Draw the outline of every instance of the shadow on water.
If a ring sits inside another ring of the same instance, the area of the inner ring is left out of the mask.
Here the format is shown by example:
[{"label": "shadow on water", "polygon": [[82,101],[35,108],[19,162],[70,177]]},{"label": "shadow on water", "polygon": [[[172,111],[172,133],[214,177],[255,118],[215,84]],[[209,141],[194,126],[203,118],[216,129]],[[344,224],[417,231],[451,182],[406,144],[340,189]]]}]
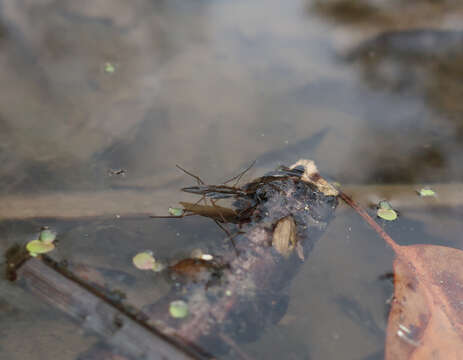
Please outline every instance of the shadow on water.
[{"label": "shadow on water", "polygon": [[[364,105],[368,118],[368,123],[362,130],[364,137],[369,139],[367,147],[374,152],[369,155],[370,182],[413,182],[460,181],[463,174],[458,164],[461,160],[462,109],[459,99],[462,87],[459,81],[463,69],[461,65],[463,38],[462,29],[440,29],[439,24],[445,22],[452,12],[461,13],[461,8],[452,1],[437,4],[432,1],[421,1],[382,8],[382,4],[366,1],[335,0],[326,2],[307,2],[309,14],[314,11],[329,19],[343,23],[345,31],[353,33],[351,37],[355,39],[359,30],[368,35],[362,35],[363,41],[355,40],[342,51],[341,60],[357,71],[361,80],[376,95]],[[410,17],[410,11],[415,11],[416,17]]]},{"label": "shadow on water", "polygon": [[[134,190],[141,205],[145,194],[157,196],[152,213],[162,214],[179,201],[192,201],[176,189],[195,183],[175,169],[175,163],[192,170],[211,183],[219,183],[258,159],[246,178],[257,177],[284,161],[288,165],[301,157],[314,158],[323,174],[341,183],[363,185],[446,183],[463,181],[462,155],[463,124],[462,87],[463,65],[462,5],[452,1],[428,1],[390,2],[341,0],[288,2],[270,1],[124,1],[4,1],[0,1],[0,203],[13,202],[2,207],[0,250],[32,239],[43,224],[57,228],[61,244],[57,256],[113,270],[104,281],[124,290],[136,307],[152,302],[168,290],[169,284],[160,277],[137,272],[130,263],[134,252],[150,249],[164,259],[183,258],[198,246],[212,248],[225,237],[213,223],[204,219],[150,220],[145,217],[115,218],[118,212],[104,213],[102,218],[85,219],[77,201],[75,219],[42,218],[32,199],[35,194],[65,199],[76,191],[96,199],[91,207],[117,202],[119,190]],[[391,269],[392,254],[353,214],[341,211],[302,268],[291,288],[288,312],[256,342],[243,345],[243,350],[256,358],[333,359],[380,359],[384,348],[385,302],[391,293],[376,279]],[[0,315],[12,329],[0,342],[0,358],[35,360],[49,358],[72,359],[97,341],[97,337],[81,335],[72,323],[19,288],[2,282],[0,289]],[[402,211],[397,222],[383,225],[401,244],[428,243],[461,247],[461,208],[424,208]],[[108,176],[110,169],[124,169],[124,176]],[[121,281],[120,272],[129,274],[132,282]],[[106,190],[117,196],[105,201]],[[114,71],[106,71],[106,63],[112,64]],[[18,211],[15,201],[25,205]],[[16,212],[9,217],[8,207]]]}]

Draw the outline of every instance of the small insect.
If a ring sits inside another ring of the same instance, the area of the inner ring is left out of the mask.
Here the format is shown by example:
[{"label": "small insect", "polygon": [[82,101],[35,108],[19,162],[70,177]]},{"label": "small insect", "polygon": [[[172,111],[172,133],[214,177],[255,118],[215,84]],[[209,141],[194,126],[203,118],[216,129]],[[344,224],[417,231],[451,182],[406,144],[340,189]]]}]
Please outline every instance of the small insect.
[{"label": "small insect", "polygon": [[285,166],[281,166],[276,170],[269,173],[262,177],[256,179],[243,187],[236,187],[236,182],[234,186],[225,185],[238,177],[238,180],[256,163],[254,161],[249,167],[240,174],[220,185],[207,185],[198,177],[188,172],[177,165],[177,167],[189,175],[192,176],[198,180],[198,186],[193,186],[180,189],[185,192],[201,195],[210,199],[223,199],[235,197],[253,197],[258,187],[284,177],[292,176],[301,177],[305,170],[298,167],[291,169]]},{"label": "small insect", "polygon": [[[276,170],[256,179],[241,187],[238,186],[238,183],[246,172],[254,165],[255,161],[243,171],[230,179],[219,185],[207,185],[201,178],[177,165],[180,170],[197,180],[197,185],[180,189],[185,192],[202,196],[196,203],[181,202],[183,209],[181,211],[169,212],[173,215],[165,216],[150,216],[153,218],[182,218],[186,216],[199,215],[210,218],[226,233],[231,241],[234,248],[236,249],[233,239],[239,232],[232,233],[226,224],[232,223],[237,224],[241,224],[249,220],[255,208],[265,197],[262,191],[262,187],[267,184],[279,191],[278,187],[273,182],[289,176],[299,178],[303,175],[304,171],[303,167],[298,167],[291,169],[282,165]],[[219,206],[217,204],[217,200],[235,198],[236,199],[235,206],[239,203],[238,210]],[[233,186],[228,184],[235,180]]]},{"label": "small insect", "polygon": [[[301,177],[305,169],[298,167],[291,169],[282,165],[276,170],[256,179],[242,187],[238,187],[237,184],[244,174],[256,163],[254,162],[239,174],[219,185],[207,185],[201,178],[177,165],[180,170],[197,180],[199,185],[182,188],[182,191],[202,196],[197,203],[180,203],[184,208],[182,213],[166,216],[151,216],[155,218],[181,218],[195,214],[211,218],[222,223],[238,223],[246,219],[242,216],[249,213],[259,200],[258,191],[263,185],[268,184],[281,178],[290,176]],[[216,205],[217,200],[226,199],[230,198],[241,199],[247,200],[249,207],[237,213],[235,210]],[[226,185],[235,179],[236,181],[234,186]],[[205,205],[198,205],[202,200]]]},{"label": "small insect", "polygon": [[125,176],[127,174],[127,170],[123,169],[124,168],[121,168],[117,169],[109,169],[108,171],[108,175],[111,176]]}]

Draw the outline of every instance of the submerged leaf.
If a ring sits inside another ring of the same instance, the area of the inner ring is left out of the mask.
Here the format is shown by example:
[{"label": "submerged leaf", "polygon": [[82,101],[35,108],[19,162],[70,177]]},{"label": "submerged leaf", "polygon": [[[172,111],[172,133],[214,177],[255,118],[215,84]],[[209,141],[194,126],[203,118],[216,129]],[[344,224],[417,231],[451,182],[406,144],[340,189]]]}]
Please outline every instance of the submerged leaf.
[{"label": "submerged leaf", "polygon": [[189,311],[188,306],[188,305],[185,301],[181,300],[175,300],[177,301],[172,301],[169,306],[169,311],[170,315],[174,318],[183,318],[187,316]]},{"label": "submerged leaf", "polygon": [[385,360],[405,359],[409,360],[414,359],[458,360],[463,358],[463,251],[447,247],[430,245],[400,246],[400,252],[394,262],[394,295],[388,323]]},{"label": "submerged leaf", "polygon": [[463,250],[434,245],[420,245],[403,246],[399,245],[355,202],[347,195],[341,192],[341,198],[356,210],[393,250],[396,256],[393,264],[394,274],[394,296],[391,302],[391,310],[389,314],[385,353],[385,360],[394,360],[398,359],[409,360],[431,359],[438,360],[458,360],[463,359]]},{"label": "submerged leaf", "polygon": [[45,243],[53,243],[56,238],[56,233],[55,233],[48,229],[43,229],[40,233],[39,240]]},{"label": "submerged leaf", "polygon": [[35,256],[39,254],[47,253],[53,250],[55,247],[53,243],[44,242],[39,240],[33,240],[29,242],[28,242],[26,246],[27,251],[29,252],[31,256]]},{"label": "submerged leaf", "polygon": [[148,251],[143,252],[137,254],[132,259],[134,266],[141,270],[154,270],[156,263],[152,253]]},{"label": "submerged leaf", "polygon": [[175,264],[169,267],[170,274],[174,278],[182,281],[193,282],[205,282],[209,281],[214,274],[217,275],[220,270],[220,266],[219,266],[212,261],[208,261],[201,258],[187,258],[181,260]]}]

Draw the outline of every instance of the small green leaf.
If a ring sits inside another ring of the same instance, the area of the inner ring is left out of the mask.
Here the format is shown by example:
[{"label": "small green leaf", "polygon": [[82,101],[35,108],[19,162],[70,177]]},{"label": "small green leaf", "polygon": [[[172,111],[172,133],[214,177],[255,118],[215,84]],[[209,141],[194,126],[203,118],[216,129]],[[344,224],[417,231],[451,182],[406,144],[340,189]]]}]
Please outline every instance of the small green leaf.
[{"label": "small green leaf", "polygon": [[429,197],[436,196],[436,194],[432,189],[428,188],[423,188],[418,191],[418,194],[423,197]]},{"label": "small green leaf", "polygon": [[387,209],[381,208],[377,210],[377,216],[381,218],[388,221],[393,221],[397,219],[397,212],[392,209]]},{"label": "small green leaf", "polygon": [[392,208],[390,204],[385,200],[381,200],[383,201],[380,201],[378,205],[380,209],[388,210],[392,210]]},{"label": "small green leaf", "polygon": [[168,211],[170,215],[175,216],[182,216],[183,214],[183,209],[179,208],[169,208]]},{"label": "small green leaf", "polygon": [[45,229],[40,232],[39,240],[45,243],[53,243],[56,238],[56,234],[50,230],[49,229]]},{"label": "small green leaf", "polygon": [[115,72],[115,65],[109,62],[106,62],[104,65],[104,71],[107,73],[111,74]]},{"label": "small green leaf", "polygon": [[141,270],[153,270],[155,266],[156,262],[154,258],[152,253],[148,251],[147,251],[136,254],[132,259],[134,266]]},{"label": "small green leaf", "polygon": [[187,316],[189,311],[188,306],[188,305],[185,301],[181,300],[175,300],[177,301],[172,301],[169,306],[169,311],[170,315],[174,318],[183,318]]},{"label": "small green leaf", "polygon": [[38,240],[33,240],[29,242],[28,242],[26,246],[27,251],[29,252],[31,256],[35,256],[39,254],[47,253],[53,250],[55,247],[53,243],[49,243]]}]

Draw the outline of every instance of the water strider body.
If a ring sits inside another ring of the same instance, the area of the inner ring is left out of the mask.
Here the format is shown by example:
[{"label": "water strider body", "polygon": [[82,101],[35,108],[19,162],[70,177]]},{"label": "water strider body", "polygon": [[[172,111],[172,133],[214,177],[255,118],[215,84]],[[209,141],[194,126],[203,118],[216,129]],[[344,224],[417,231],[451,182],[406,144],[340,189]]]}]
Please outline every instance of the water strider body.
[{"label": "water strider body", "polygon": [[266,183],[268,183],[286,177],[293,176],[301,178],[304,170],[299,167],[291,169],[281,165],[277,170],[269,172],[265,175],[254,180],[242,187],[230,186],[224,184],[220,185],[212,185],[200,184],[200,185],[182,188],[181,190],[185,192],[200,195],[210,199],[223,199],[235,197],[253,197],[259,187]]}]

